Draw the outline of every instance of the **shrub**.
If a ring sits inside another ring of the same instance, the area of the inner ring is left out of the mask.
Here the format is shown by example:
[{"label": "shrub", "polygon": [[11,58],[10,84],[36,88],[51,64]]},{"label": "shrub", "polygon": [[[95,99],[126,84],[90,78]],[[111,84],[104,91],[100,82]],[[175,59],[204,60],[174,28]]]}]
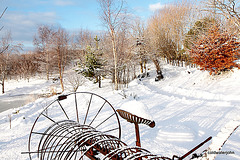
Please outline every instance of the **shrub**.
[{"label": "shrub", "polygon": [[199,38],[191,50],[190,53],[193,63],[199,65],[201,70],[204,70],[209,71],[210,75],[213,73],[216,74],[220,74],[221,72],[230,70],[234,67],[238,67],[240,70],[240,65],[235,63],[236,60],[240,58],[239,49],[239,44],[240,44],[237,40],[237,38],[230,34],[225,31],[220,30],[219,26],[215,26],[210,29],[209,30],[207,34]]}]

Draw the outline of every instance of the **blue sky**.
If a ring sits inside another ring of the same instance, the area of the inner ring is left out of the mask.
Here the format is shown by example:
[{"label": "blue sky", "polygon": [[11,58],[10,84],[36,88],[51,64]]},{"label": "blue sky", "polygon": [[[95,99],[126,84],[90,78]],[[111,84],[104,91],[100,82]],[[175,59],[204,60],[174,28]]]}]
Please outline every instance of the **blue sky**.
[{"label": "blue sky", "polygon": [[[38,25],[44,24],[55,25],[59,25],[68,30],[72,32],[76,32],[80,28],[92,30],[100,30],[104,29],[100,19],[99,18],[99,14],[100,8],[98,4],[97,0],[0,0],[0,11],[3,11],[7,5],[8,9],[4,16],[0,21],[0,25],[4,27],[0,35],[7,31],[11,31],[13,39],[16,43],[23,43],[25,46],[24,50],[32,44],[33,37],[37,32]],[[127,7],[131,13],[141,17],[142,19],[146,19],[153,14],[154,10],[172,2],[171,0],[126,0]]]}]

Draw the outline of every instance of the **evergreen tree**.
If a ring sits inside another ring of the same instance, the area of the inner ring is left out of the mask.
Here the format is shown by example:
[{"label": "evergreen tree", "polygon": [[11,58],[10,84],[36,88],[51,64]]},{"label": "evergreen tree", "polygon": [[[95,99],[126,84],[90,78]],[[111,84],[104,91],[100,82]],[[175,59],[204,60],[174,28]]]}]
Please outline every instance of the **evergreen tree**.
[{"label": "evergreen tree", "polygon": [[86,51],[85,58],[84,62],[80,63],[79,64],[79,69],[78,71],[86,77],[90,79],[91,80],[96,80],[94,81],[95,83],[99,82],[99,87],[101,87],[101,77],[103,74],[104,60],[100,57],[102,57],[102,53],[97,48],[96,50],[93,48],[89,46],[88,45],[85,51]]},{"label": "evergreen tree", "polygon": [[188,49],[192,49],[190,48],[194,45],[192,44],[197,41],[200,36],[208,32],[208,31],[213,25],[214,23],[215,25],[216,21],[214,18],[207,17],[201,20],[196,21],[193,27],[187,32],[184,43],[184,47]]},{"label": "evergreen tree", "polygon": [[85,61],[83,64],[79,64],[80,66],[78,67],[82,68],[81,71],[81,72],[85,77],[89,77],[90,78],[95,77],[95,70],[101,67],[101,63],[99,61],[98,57],[94,51],[90,46],[87,46],[86,50]]}]

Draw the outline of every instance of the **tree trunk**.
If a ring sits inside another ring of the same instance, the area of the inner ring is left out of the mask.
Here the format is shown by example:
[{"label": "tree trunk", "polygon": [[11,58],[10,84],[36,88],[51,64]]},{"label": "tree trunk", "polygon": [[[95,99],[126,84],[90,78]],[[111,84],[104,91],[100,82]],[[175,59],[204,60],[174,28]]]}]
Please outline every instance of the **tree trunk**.
[{"label": "tree trunk", "polygon": [[49,54],[47,50],[46,62],[47,60],[46,64],[46,68],[47,80],[49,80]]},{"label": "tree trunk", "polygon": [[141,66],[140,70],[141,68],[141,73],[143,73],[143,64],[141,60],[140,63],[140,68]]},{"label": "tree trunk", "polygon": [[143,65],[144,69],[144,73],[147,74],[147,73],[146,60],[144,60],[144,64]]},{"label": "tree trunk", "polygon": [[113,50],[114,62],[114,70],[115,74],[114,72],[115,78],[114,76],[115,79],[114,80],[115,90],[118,90],[118,77],[117,73],[118,75],[117,68],[117,56],[116,43],[115,34],[113,29],[111,29],[112,43]]},{"label": "tree trunk", "polygon": [[157,74],[160,70],[161,71],[160,65],[158,60],[156,58],[152,58],[152,60],[156,68],[156,69]]},{"label": "tree trunk", "polygon": [[60,83],[62,91],[63,93],[64,89],[63,78],[63,72],[62,65],[63,61],[62,63],[62,57],[60,52],[61,52],[59,48],[58,52],[59,56],[58,54],[59,58],[58,56],[58,61],[59,75]]},{"label": "tree trunk", "polygon": [[63,78],[61,74],[60,75],[60,82],[62,91],[63,93],[64,89]]},{"label": "tree trunk", "polygon": [[2,84],[1,82],[2,88],[2,94],[6,93],[5,92],[5,83],[4,85],[5,81],[5,74],[3,72]]},{"label": "tree trunk", "polygon": [[61,62],[59,62],[59,67],[58,65],[59,69],[59,75],[60,83],[62,91],[63,93],[64,89],[63,78],[63,72]]},{"label": "tree trunk", "polygon": [[99,74],[98,78],[99,88],[101,88],[101,76]]},{"label": "tree trunk", "polygon": [[155,65],[157,74],[155,80],[156,81],[158,81],[164,78],[162,74],[162,73],[159,62],[156,58],[152,58],[152,60]]}]

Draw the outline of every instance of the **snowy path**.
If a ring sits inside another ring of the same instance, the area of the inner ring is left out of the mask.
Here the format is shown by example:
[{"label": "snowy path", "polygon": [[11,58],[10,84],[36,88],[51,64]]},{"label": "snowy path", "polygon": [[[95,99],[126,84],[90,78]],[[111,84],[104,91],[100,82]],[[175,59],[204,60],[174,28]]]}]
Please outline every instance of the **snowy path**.
[{"label": "snowy path", "polygon": [[[229,92],[225,93],[217,90],[217,88],[210,88],[210,85],[200,83],[195,87],[196,83],[200,81],[192,76],[197,77],[198,71],[196,71],[195,75],[185,75],[192,78],[177,77],[176,79],[169,82],[161,82],[157,83],[153,82],[153,79],[144,79],[141,81],[135,82],[126,92],[128,95],[137,93],[138,100],[148,105],[151,111],[155,121],[157,121],[155,129],[148,129],[143,126],[146,133],[152,135],[143,135],[144,138],[148,136],[150,138],[146,138],[144,143],[146,147],[154,151],[159,154],[165,155],[170,157],[173,154],[182,155],[205,139],[210,136],[216,136],[217,134],[226,123],[230,121],[240,113],[240,105],[239,92],[232,94]],[[240,158],[240,152],[239,148],[234,148],[235,154],[228,157],[230,160],[234,157]],[[239,137],[239,130],[237,130],[232,137],[236,136]],[[233,89],[226,86],[221,89],[223,90]],[[158,147],[156,149],[152,149],[152,143]],[[236,144],[240,146],[240,142],[238,140],[231,148]],[[183,71],[181,71],[181,76],[185,76]],[[207,149],[207,145],[201,149]],[[239,81],[236,85],[240,86]],[[211,79],[207,82],[211,83]],[[176,81],[180,83],[172,83]]]}]

